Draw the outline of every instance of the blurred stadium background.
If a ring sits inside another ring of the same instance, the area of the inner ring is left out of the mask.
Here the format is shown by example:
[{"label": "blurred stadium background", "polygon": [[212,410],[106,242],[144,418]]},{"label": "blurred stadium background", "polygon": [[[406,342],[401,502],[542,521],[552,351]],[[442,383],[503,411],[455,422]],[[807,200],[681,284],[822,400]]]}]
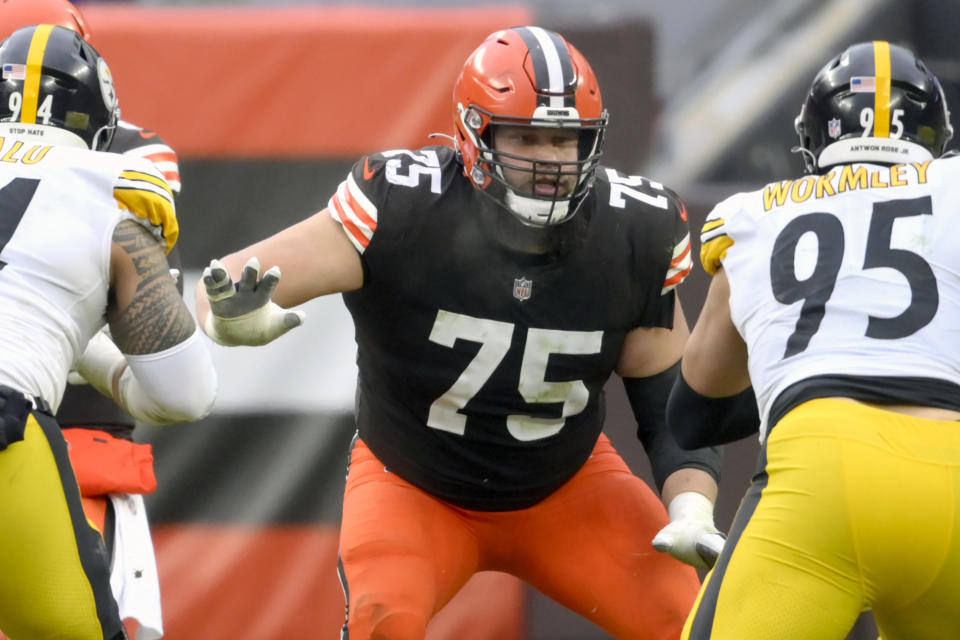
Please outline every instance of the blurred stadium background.
[{"label": "blurred stadium background", "polygon": [[[690,205],[694,232],[713,203],[735,192],[801,173],[792,124],[814,71],[851,41],[885,39],[912,47],[942,79],[951,104],[960,105],[960,59],[954,38],[960,27],[960,3],[929,0],[579,0],[371,2],[144,0],[137,2],[80,2],[98,47],[112,66],[125,119],[155,130],[180,153],[183,188],[179,209],[188,291],[205,263],[321,209],[356,159],[367,151],[424,146],[431,132],[451,133],[450,89],[463,60],[487,33],[506,26],[533,22],[564,33],[592,62],[612,116],[606,162],[628,172],[645,174],[677,189]],[[139,429],[139,438],[154,444],[160,488],[148,501],[157,544],[168,639],[292,640],[338,637],[344,605],[336,573],[336,535],[352,419],[355,367],[351,323],[338,297],[309,303],[307,325],[265,349],[214,349],[221,375],[221,395],[213,415],[201,424]],[[607,634],[507,576],[482,573],[431,625],[430,640],[602,640]],[[725,530],[753,471],[756,444],[752,438],[728,446],[717,520]],[[636,472],[650,478],[619,381],[608,384],[609,434]],[[680,290],[691,325],[696,318],[708,280],[699,269]],[[849,638],[875,640],[873,622],[865,615]]]}]

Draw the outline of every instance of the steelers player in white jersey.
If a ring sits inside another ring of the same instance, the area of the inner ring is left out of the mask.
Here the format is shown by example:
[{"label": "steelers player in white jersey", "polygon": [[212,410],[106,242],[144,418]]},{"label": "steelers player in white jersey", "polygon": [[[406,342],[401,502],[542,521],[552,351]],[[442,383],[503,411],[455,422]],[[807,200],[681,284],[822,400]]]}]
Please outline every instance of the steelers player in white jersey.
[{"label": "steelers player in white jersey", "polygon": [[684,354],[681,376],[671,394],[668,419],[681,444],[693,446],[740,437],[750,411],[742,405],[751,385],[759,411],[762,446],[758,470],[734,520],[725,549],[708,578],[684,630],[683,638],[723,640],[845,639],[862,610],[872,609],[884,640],[960,639],[960,359],[960,158],[944,154],[952,132],[941,84],[909,50],[883,41],[856,43],[828,62],[815,77],[795,123],[807,176],[772,183],[755,192],[736,194],[715,207],[703,226],[701,260],[713,277],[705,304]]},{"label": "steelers player in white jersey", "polygon": [[[138,625],[138,633],[149,640],[164,635],[158,573],[144,497],[157,489],[151,444],[134,442],[135,420],[110,399],[76,376],[71,376],[56,416],[67,441],[71,461],[81,492],[85,515],[101,532],[111,561],[111,585],[123,619],[129,619],[127,633],[134,634],[134,624]],[[0,0],[0,39],[22,27],[37,24],[54,24],[72,29],[96,46],[90,26],[79,8],[67,0]],[[120,119],[106,151],[145,158],[160,172],[176,199],[181,189],[177,154],[158,134]],[[173,269],[180,270],[181,264],[178,243],[168,252],[167,259]],[[178,287],[182,294],[182,281],[178,279]],[[6,638],[0,630],[0,640]]]},{"label": "steelers player in white jersey", "polygon": [[[168,271],[166,254],[178,238],[172,194],[162,177],[148,161],[96,151],[109,146],[119,113],[109,67],[92,46],[72,30],[49,24],[20,28],[0,44],[0,399],[0,487],[0,627],[12,638],[120,639],[126,637],[109,585],[107,560],[101,536],[85,519],[63,437],[53,415],[60,403],[69,371],[74,368],[137,419],[158,423],[197,420],[208,413],[216,394],[216,375],[208,350]],[[99,331],[107,322],[114,342]]]}]

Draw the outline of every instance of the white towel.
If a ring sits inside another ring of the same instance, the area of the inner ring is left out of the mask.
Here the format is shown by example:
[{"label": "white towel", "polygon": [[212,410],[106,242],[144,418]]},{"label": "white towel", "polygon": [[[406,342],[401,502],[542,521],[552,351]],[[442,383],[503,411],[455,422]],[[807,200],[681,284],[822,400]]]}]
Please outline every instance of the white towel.
[{"label": "white towel", "polygon": [[128,494],[112,494],[108,496],[113,504],[115,515],[114,548],[110,582],[122,619],[133,618],[140,624],[135,640],[157,640],[163,636],[163,630],[159,581],[153,545],[142,495]]}]

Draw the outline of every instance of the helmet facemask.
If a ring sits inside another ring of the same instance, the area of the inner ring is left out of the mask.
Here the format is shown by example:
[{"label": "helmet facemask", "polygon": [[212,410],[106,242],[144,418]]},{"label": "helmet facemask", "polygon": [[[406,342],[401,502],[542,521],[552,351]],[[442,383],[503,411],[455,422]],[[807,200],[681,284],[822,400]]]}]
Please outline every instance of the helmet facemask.
[{"label": "helmet facemask", "polygon": [[[536,111],[533,118],[502,117],[476,106],[465,108],[461,105],[460,114],[463,126],[473,140],[479,153],[470,175],[471,180],[478,185],[487,185],[481,190],[527,226],[544,227],[562,223],[575,215],[593,183],[593,172],[599,161],[607,119],[606,113],[596,119],[580,119],[575,109],[563,110],[566,118],[542,117]],[[498,148],[497,135],[507,127],[528,128],[537,135],[548,135],[554,130],[566,137],[572,132],[575,137],[576,151],[574,159],[542,159],[517,153],[511,153]],[[555,185],[553,193],[537,193],[537,184]],[[538,111],[547,111],[541,106]]]},{"label": "helmet facemask", "polygon": [[[541,228],[561,224],[574,217],[592,187],[609,115],[603,108],[597,79],[583,55],[558,34],[531,25],[503,30],[490,35],[467,60],[454,88],[455,143],[463,161],[465,173],[478,191],[527,227]],[[527,128],[533,140],[521,141]],[[574,154],[569,143],[576,141]]]}]

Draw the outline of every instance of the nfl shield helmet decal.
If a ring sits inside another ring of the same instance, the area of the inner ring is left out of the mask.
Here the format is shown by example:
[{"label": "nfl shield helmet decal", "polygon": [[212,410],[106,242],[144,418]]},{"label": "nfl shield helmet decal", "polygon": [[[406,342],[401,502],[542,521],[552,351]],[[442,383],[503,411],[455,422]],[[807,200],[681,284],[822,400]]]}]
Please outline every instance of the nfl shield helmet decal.
[{"label": "nfl shield helmet decal", "polygon": [[513,296],[521,302],[530,298],[532,291],[532,280],[527,279],[523,276],[515,279],[513,287]]},{"label": "nfl shield helmet decal", "polygon": [[841,120],[838,118],[834,118],[828,121],[828,133],[829,137],[836,139],[841,135]]}]

